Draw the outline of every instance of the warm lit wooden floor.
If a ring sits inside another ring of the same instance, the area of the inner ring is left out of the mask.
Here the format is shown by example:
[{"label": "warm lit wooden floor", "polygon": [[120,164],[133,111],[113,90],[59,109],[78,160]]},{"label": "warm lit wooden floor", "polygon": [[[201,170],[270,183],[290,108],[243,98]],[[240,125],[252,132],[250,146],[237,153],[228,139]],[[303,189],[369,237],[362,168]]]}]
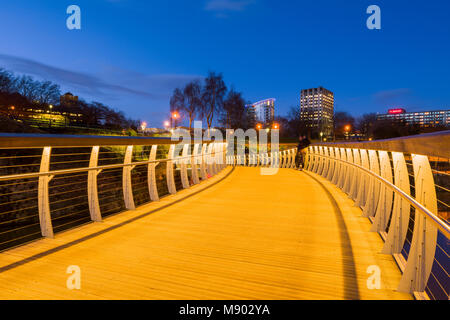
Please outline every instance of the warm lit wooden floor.
[{"label": "warm lit wooden floor", "polygon": [[[383,242],[377,234],[369,232],[370,223],[344,194],[323,178],[288,169],[281,169],[276,176],[261,176],[258,168],[237,168],[228,177],[209,188],[184,200],[128,223],[126,221],[182,198],[205,187],[223,177],[230,169],[226,170],[206,183],[131,212],[122,213],[107,219],[102,223],[94,223],[60,234],[54,239],[43,239],[0,254],[0,299],[410,299],[411,295],[395,292],[400,276],[400,272],[391,256],[379,254]],[[81,290],[67,290],[66,285],[68,265],[78,265],[81,269]],[[369,291],[366,284],[368,276],[366,269],[373,264],[381,268],[382,289]],[[334,207],[330,198],[331,194],[340,206]],[[98,232],[88,239],[82,238]],[[120,223],[124,224],[109,231]]]}]

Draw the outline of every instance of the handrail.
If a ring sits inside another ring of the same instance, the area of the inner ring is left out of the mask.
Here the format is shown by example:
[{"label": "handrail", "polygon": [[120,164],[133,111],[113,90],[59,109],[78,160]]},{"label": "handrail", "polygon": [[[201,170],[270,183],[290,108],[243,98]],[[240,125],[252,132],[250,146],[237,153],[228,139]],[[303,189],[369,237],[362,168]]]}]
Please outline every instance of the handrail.
[{"label": "handrail", "polygon": [[[103,146],[114,146],[137,145],[165,145],[178,144],[183,141],[180,139],[173,139],[169,137],[135,137],[113,136],[101,136],[79,135],[65,135],[43,134],[20,134],[0,133],[0,149],[25,148],[38,148],[50,146],[55,147],[80,147]],[[200,141],[196,139],[192,139],[189,143],[197,143],[222,142],[205,140]]]},{"label": "handrail", "polygon": [[331,159],[332,160],[336,160],[344,163],[349,164],[360,169],[376,178],[381,181],[386,185],[402,196],[406,200],[415,208],[420,211],[426,216],[431,219],[441,232],[449,239],[450,237],[450,226],[445,222],[425,207],[412,197],[390,182],[382,177],[371,171],[357,164],[340,159],[335,158],[328,156],[318,154],[314,154],[314,156]]},{"label": "handrail", "polygon": [[217,152],[213,152],[204,154],[177,157],[173,159],[163,159],[144,161],[125,163],[92,167],[87,167],[68,169],[58,170],[46,172],[26,173],[22,174],[8,175],[4,176],[0,176],[0,181],[4,181],[22,179],[26,179],[35,178],[43,176],[51,176],[84,172],[103,170],[126,167],[131,167],[139,165],[144,165],[153,163],[157,163],[173,161],[177,161],[185,159],[199,158],[205,156],[215,155],[224,153],[224,151]]},{"label": "handrail", "polygon": [[353,142],[327,142],[315,143],[312,145],[319,146],[336,147],[349,148],[362,149],[381,150],[399,152],[432,156],[446,158],[450,158],[450,130],[445,131],[436,132],[404,137],[380,140]]}]

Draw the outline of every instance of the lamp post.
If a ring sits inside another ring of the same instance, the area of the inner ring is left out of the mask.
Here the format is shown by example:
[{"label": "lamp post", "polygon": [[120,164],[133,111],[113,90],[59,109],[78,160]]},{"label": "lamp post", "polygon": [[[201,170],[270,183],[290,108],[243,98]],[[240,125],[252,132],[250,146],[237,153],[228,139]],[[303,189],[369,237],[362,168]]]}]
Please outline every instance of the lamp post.
[{"label": "lamp post", "polygon": [[176,127],[177,121],[178,118],[180,117],[178,112],[177,111],[173,111],[175,112],[172,112],[171,117],[171,128]]},{"label": "lamp post", "polygon": [[164,127],[167,131],[169,127],[170,126],[170,122],[168,121],[164,121]]},{"label": "lamp post", "polygon": [[147,126],[147,124],[144,120],[142,123],[141,121],[141,130],[144,135],[145,135],[145,130]]},{"label": "lamp post", "polygon": [[351,125],[346,125],[344,128],[346,139],[347,141],[349,137],[349,133],[351,129]]}]

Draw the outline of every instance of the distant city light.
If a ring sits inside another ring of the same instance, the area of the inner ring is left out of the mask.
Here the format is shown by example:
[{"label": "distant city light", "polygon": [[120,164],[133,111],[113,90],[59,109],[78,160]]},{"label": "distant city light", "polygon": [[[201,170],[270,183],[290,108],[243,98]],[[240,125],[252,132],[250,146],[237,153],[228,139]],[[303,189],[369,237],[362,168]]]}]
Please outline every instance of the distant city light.
[{"label": "distant city light", "polygon": [[401,114],[406,113],[406,110],[402,108],[398,108],[394,109],[389,109],[388,112],[390,114]]}]

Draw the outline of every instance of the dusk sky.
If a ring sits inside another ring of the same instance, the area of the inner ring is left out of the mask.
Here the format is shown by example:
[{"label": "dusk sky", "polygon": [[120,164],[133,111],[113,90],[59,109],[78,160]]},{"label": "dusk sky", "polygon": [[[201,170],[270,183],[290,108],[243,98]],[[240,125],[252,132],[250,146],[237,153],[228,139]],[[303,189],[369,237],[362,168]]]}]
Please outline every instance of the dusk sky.
[{"label": "dusk sky", "polygon": [[[335,93],[335,110],[349,112],[356,116],[368,112],[383,112],[392,107],[403,107],[409,111],[450,108],[450,1],[446,0],[369,0],[326,0],[304,1],[238,0],[166,0],[156,1],[122,0],[39,0],[2,1],[0,8],[0,67],[19,73],[23,73],[60,83],[63,92],[70,91],[88,101],[99,101],[124,112],[127,116],[147,121],[149,125],[161,127],[168,114],[170,95],[174,88],[194,79],[204,77],[209,70],[222,72],[228,86],[242,92],[246,100],[255,101],[267,98],[277,98],[275,115],[285,115],[291,106],[299,105],[300,89],[323,86]],[[81,9],[81,30],[68,30],[66,26],[66,7],[76,3]],[[370,30],[366,28],[367,6],[377,4],[381,9],[382,30]]]}]

